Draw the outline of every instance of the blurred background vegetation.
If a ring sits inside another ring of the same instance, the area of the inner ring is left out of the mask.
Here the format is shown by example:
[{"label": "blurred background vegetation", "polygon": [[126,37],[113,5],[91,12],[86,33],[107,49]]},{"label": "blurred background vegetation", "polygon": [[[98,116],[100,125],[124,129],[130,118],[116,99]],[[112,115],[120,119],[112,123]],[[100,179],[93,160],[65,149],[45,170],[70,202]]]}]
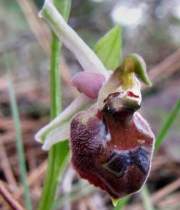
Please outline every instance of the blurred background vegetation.
[{"label": "blurred background vegetation", "polygon": [[[49,92],[48,79],[50,32],[46,24],[37,17],[38,9],[42,4],[42,0],[1,0],[0,3],[0,161],[0,178],[3,184],[21,204],[23,203],[22,194],[22,186],[20,185],[17,156],[15,146],[15,133],[11,116],[9,98],[7,86],[6,74],[5,55],[9,57],[9,64],[14,84],[21,121],[26,158],[26,162],[28,173],[28,183],[29,181],[34,207],[36,205],[40,195],[42,183],[45,171],[47,154],[41,150],[40,146],[35,142],[33,137],[36,131],[49,120]],[[152,88],[148,90],[144,89],[144,99],[142,107],[142,111],[152,126],[155,133],[157,133],[164,119],[180,97],[180,1],[176,0],[146,0],[142,1],[134,0],[73,0],[71,14],[69,23],[92,48],[97,40],[106,32],[116,24],[121,25],[123,32],[123,55],[133,52],[139,53],[145,60],[151,77],[154,84]],[[152,199],[158,209],[166,209],[171,210],[180,208],[179,200],[180,196],[180,133],[179,129],[180,121],[180,115],[178,115],[176,121],[159,152],[154,158],[152,170],[148,183],[151,193]],[[62,187],[59,189],[59,193],[64,195],[59,209],[67,209],[71,207],[73,210],[80,209],[113,209],[108,196],[94,188],[85,193],[80,192],[82,189],[80,181],[79,188],[75,189],[76,194],[81,194],[77,199],[73,193],[69,199],[74,200],[73,204],[67,201],[66,195],[72,191],[72,186],[68,188],[70,181],[74,183],[79,183],[73,170],[70,166],[66,172]],[[70,85],[71,76],[82,69],[73,56],[68,50],[63,48],[63,56],[61,64],[62,74],[63,106],[67,106],[74,97],[78,94],[74,88]],[[137,194],[129,202],[125,209],[143,209]],[[2,209],[8,209],[8,205],[2,202]]]}]

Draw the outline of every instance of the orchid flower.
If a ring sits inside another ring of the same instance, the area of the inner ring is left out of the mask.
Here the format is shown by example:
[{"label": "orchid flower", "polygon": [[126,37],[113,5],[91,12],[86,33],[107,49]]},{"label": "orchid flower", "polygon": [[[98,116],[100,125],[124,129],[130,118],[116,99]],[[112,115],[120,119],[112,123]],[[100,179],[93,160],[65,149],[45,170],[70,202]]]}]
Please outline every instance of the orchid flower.
[{"label": "orchid flower", "polygon": [[43,144],[43,150],[49,150],[53,144],[69,138],[72,152],[72,162],[74,167],[81,177],[86,179],[93,184],[108,192],[114,198],[118,198],[137,191],[141,188],[149,173],[154,144],[154,135],[150,127],[147,122],[138,111],[141,105],[142,98],[140,80],[149,86],[151,83],[146,72],[146,66],[144,61],[138,54],[131,54],[124,58],[120,66],[111,73],[106,68],[97,56],[83,41],[77,34],[64,20],[50,1],[46,0],[40,14],[48,23],[67,48],[72,52],[83,67],[84,71],[79,73],[72,78],[72,84],[80,91],[80,95],[56,118],[43,128],[36,134],[35,139]]}]

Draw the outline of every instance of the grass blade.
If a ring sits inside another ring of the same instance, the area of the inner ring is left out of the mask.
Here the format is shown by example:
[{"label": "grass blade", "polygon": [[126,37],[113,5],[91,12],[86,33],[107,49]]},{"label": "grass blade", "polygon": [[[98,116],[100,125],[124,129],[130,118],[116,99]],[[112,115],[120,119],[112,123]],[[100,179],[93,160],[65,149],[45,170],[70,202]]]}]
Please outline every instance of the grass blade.
[{"label": "grass blade", "polygon": [[157,136],[155,145],[155,149],[158,150],[160,146],[163,142],[168,133],[169,130],[175,121],[177,117],[180,110],[180,101],[179,99],[176,103],[176,105],[174,107],[165,119],[163,124],[160,130],[158,135]]},{"label": "grass blade", "polygon": [[[13,83],[11,78],[10,76],[9,69],[7,66],[8,76],[8,89],[9,93],[11,110],[13,118],[16,135],[16,147],[17,151],[18,159],[20,174],[20,178],[23,186],[24,192],[24,199],[25,205],[28,210],[32,210],[32,205],[30,195],[30,193],[27,181],[27,174],[26,170],[25,157],[23,145],[22,133],[21,128],[19,116],[19,113],[17,105],[16,97],[15,95]],[[8,61],[5,62],[8,63]]]},{"label": "grass blade", "polygon": [[[180,110],[180,100],[178,100],[175,105],[174,107],[165,119],[161,129],[160,130],[156,140],[155,147],[156,152],[165,139],[166,135],[167,137],[168,132],[175,121],[177,117]],[[149,192],[147,187],[146,184],[141,192],[141,195],[143,202],[145,210],[154,210],[153,204],[152,203],[150,199]]]}]

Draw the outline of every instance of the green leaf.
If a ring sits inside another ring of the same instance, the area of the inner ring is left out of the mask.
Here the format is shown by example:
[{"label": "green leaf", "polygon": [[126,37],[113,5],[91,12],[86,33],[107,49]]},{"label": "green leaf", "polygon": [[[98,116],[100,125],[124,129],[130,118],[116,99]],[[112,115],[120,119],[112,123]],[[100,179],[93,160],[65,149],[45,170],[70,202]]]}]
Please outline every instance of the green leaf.
[{"label": "green leaf", "polygon": [[32,210],[32,203],[30,193],[30,191],[27,180],[27,175],[26,164],[25,153],[23,143],[22,131],[21,126],[20,120],[19,111],[17,103],[14,85],[11,76],[9,64],[10,62],[10,58],[9,60],[8,57],[4,60],[6,61],[7,71],[8,87],[10,102],[10,104],[14,125],[16,137],[16,148],[17,152],[19,169],[21,182],[23,187],[23,190],[24,202],[27,210]]},{"label": "green leaf", "polygon": [[101,60],[108,70],[115,70],[119,65],[121,60],[122,54],[122,31],[120,26],[118,25],[114,27],[106,34],[99,40],[95,46],[95,52],[97,55]]}]

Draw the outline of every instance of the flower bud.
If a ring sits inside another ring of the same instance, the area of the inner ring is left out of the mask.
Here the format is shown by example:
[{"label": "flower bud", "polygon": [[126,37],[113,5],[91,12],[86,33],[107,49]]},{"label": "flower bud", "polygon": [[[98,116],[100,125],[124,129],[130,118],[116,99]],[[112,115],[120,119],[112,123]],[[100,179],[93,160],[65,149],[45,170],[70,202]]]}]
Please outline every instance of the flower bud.
[{"label": "flower bud", "polygon": [[99,93],[99,91],[102,86],[104,81],[105,81],[105,77],[101,74],[89,72],[78,72],[72,79],[72,83],[79,91],[83,93],[90,98],[95,99],[96,99]]}]

